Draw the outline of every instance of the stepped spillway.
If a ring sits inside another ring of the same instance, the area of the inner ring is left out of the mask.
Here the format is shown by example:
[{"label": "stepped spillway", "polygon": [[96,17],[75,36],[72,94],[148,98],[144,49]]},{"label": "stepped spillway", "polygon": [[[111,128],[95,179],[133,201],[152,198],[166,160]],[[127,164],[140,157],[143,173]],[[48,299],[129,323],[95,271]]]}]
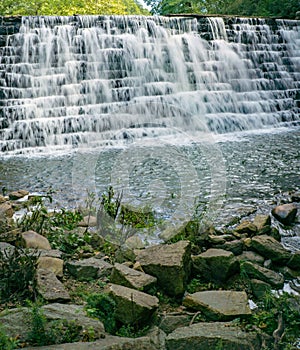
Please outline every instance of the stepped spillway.
[{"label": "stepped spillway", "polygon": [[72,16],[68,17],[36,17],[0,18],[0,149],[3,154],[12,154],[57,148],[76,147],[82,144],[92,145],[111,144],[117,139],[142,136],[149,134],[166,134],[173,128],[221,133],[299,124],[300,100],[300,22],[291,20],[248,19],[243,18],[110,16]]}]

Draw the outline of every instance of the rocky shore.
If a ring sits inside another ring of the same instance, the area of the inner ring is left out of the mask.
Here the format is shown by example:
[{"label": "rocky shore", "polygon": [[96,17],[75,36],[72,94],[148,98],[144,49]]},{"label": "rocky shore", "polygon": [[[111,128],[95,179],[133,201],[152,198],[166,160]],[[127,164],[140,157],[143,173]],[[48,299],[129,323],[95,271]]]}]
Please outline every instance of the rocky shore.
[{"label": "rocky shore", "polygon": [[[63,210],[56,214],[47,210],[42,201],[23,189],[0,197],[0,265],[1,269],[0,296],[0,349],[22,348],[29,349],[175,350],[184,349],[195,350],[232,349],[298,349],[297,330],[300,326],[300,251],[290,251],[282,245],[278,225],[286,230],[299,225],[299,210],[300,192],[293,192],[285,202],[274,206],[271,211],[261,214],[252,213],[220,229],[209,227],[201,231],[197,228],[167,235],[163,243],[146,247],[141,239],[134,235],[119,245],[106,239],[101,233],[101,219],[90,208],[78,212]],[[17,220],[15,213],[24,208],[31,208],[31,214]],[[47,340],[45,335],[55,328],[54,340]],[[34,325],[34,320],[43,325],[43,329]],[[68,330],[68,337],[59,337]]]}]

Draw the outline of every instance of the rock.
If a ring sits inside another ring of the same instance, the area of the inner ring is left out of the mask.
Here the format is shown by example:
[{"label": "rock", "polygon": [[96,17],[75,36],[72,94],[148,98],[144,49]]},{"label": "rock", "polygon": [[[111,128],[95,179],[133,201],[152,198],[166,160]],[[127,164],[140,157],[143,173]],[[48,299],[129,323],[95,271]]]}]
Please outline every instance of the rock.
[{"label": "rock", "polygon": [[23,232],[21,235],[23,246],[26,248],[33,248],[42,249],[51,250],[51,247],[49,242],[47,238],[31,230],[29,231]]},{"label": "rock", "polygon": [[287,279],[294,279],[298,277],[300,277],[300,270],[297,271],[290,268],[286,266],[283,267],[279,270],[281,274],[282,273]]},{"label": "rock", "polygon": [[110,280],[113,283],[122,285],[131,288],[143,291],[143,290],[147,290],[156,284],[157,280],[155,277],[149,275],[139,271],[133,269],[121,264],[116,263],[113,268]]},{"label": "rock", "polygon": [[46,301],[53,302],[59,301],[66,302],[70,300],[70,296],[69,294],[61,282],[57,278],[54,273],[48,270],[38,269],[37,272],[37,288],[38,292]]},{"label": "rock", "polygon": [[[300,200],[300,191],[292,193],[291,198],[292,202],[298,202],[299,204]],[[300,16],[300,12],[299,10],[299,14]],[[1,204],[1,200],[0,202]]]},{"label": "rock", "polygon": [[122,244],[117,250],[115,253],[115,261],[119,263],[122,263],[128,261],[134,262],[136,258],[135,249],[130,248],[130,247],[125,244]]},{"label": "rock", "polygon": [[284,205],[280,205],[272,209],[272,215],[280,222],[285,225],[291,225],[295,220],[297,212],[297,209],[295,205],[293,204],[282,204]]},{"label": "rock", "polygon": [[223,282],[225,281],[239,270],[239,265],[233,253],[222,249],[216,249],[212,248],[199,255],[193,257],[193,268],[196,274],[200,274],[207,280],[219,282]]},{"label": "rock", "polygon": [[270,215],[256,215],[253,221],[253,224],[256,226],[258,235],[268,233],[271,229],[271,219]]},{"label": "rock", "polygon": [[10,193],[9,194],[9,199],[12,200],[17,200],[22,198],[29,194],[29,192],[25,190],[17,190],[19,191],[14,191]]},{"label": "rock", "polygon": [[182,314],[183,315],[178,315],[166,314],[162,319],[159,325],[159,328],[163,330],[166,334],[168,334],[172,332],[176,329],[180,327],[188,326],[190,322],[190,316]]},{"label": "rock", "polygon": [[11,218],[13,216],[14,212],[14,211],[10,202],[5,202],[1,204],[0,205],[0,218],[3,217]]},{"label": "rock", "polygon": [[96,339],[102,337],[104,330],[104,326],[102,322],[96,319],[93,319],[88,317],[83,305],[67,304],[54,303],[48,304],[43,306],[42,309],[45,317],[50,321],[60,320],[75,321],[84,328],[82,329],[87,331],[90,327],[94,329]]},{"label": "rock", "polygon": [[242,263],[241,264],[241,271],[242,271],[247,274],[248,277],[252,279],[256,279],[261,280],[277,288],[282,288],[284,284],[284,277],[279,274],[273,271],[247,261]]},{"label": "rock", "polygon": [[174,244],[159,245],[153,246],[143,250],[137,251],[137,260],[141,265],[144,271],[149,274],[156,277],[160,286],[171,296],[178,296],[183,294],[190,274],[191,259],[190,254],[190,242],[186,241],[180,241]]},{"label": "rock", "polygon": [[242,316],[246,316],[252,314],[248,304],[248,300],[246,292],[232,291],[204,291],[202,292],[197,292],[192,294],[188,294],[183,301],[183,305],[191,309],[195,310],[200,311],[210,320],[228,320],[236,318]]},{"label": "rock", "polygon": [[57,276],[62,277],[63,275],[63,267],[64,261],[61,259],[54,257],[49,257],[45,256],[43,257],[39,257],[38,262],[38,269],[42,269],[47,270],[52,272]]},{"label": "rock", "polygon": [[[104,332],[104,325],[98,320],[92,319],[86,316],[86,313],[83,306],[79,305],[68,305],[56,303],[42,306],[41,311],[49,322],[59,320],[75,321],[85,329],[87,330],[92,327],[94,330],[96,339],[101,337]],[[30,329],[30,322],[25,322],[31,318],[31,309],[26,307],[21,307],[14,309],[6,310],[0,313],[0,322],[8,336],[14,339],[17,338],[22,341],[25,340]],[[45,349],[50,348],[47,345]]]},{"label": "rock", "polygon": [[251,286],[253,295],[258,299],[262,299],[265,295],[265,293],[270,291],[271,290],[271,286],[267,283],[260,280],[255,279],[251,279]]},{"label": "rock", "polygon": [[264,261],[264,257],[263,257],[255,252],[251,251],[245,251],[240,255],[238,256],[238,260],[241,262],[245,261],[249,261],[259,265],[263,265]]},{"label": "rock", "polygon": [[102,259],[98,259],[93,257],[86,259],[66,262],[66,266],[71,275],[77,279],[81,281],[95,279],[102,277],[106,277],[110,275],[112,270],[113,266],[104,260]]},{"label": "rock", "polygon": [[138,235],[134,235],[125,240],[125,245],[131,249],[143,249],[145,246],[143,242],[140,237],[136,236]]},{"label": "rock", "polygon": [[300,251],[298,251],[293,254],[292,253],[289,262],[288,260],[287,266],[294,270],[299,271],[300,271]]},{"label": "rock", "polygon": [[267,235],[261,235],[252,238],[251,246],[255,250],[260,254],[266,258],[272,260],[272,262],[283,265],[284,264],[286,264],[289,260],[291,256],[290,252],[283,247],[276,239]]},{"label": "rock", "polygon": [[115,301],[116,305],[116,319],[125,324],[149,324],[151,317],[158,307],[159,300],[154,296],[149,295],[143,292],[122,286],[114,284],[109,284],[106,290],[110,297]]},{"label": "rock", "polygon": [[78,224],[79,227],[96,227],[97,225],[97,217],[93,216],[88,216],[90,215],[86,216],[85,216],[82,221],[81,220]]},{"label": "rock", "polygon": [[262,346],[258,334],[251,332],[245,332],[235,324],[223,322],[216,322],[210,323],[205,322],[194,324],[188,327],[182,327],[177,329],[166,337],[166,350],[211,350],[215,349],[246,350],[261,350]]},{"label": "rock", "polygon": [[255,225],[248,221],[245,221],[243,222],[235,228],[235,231],[240,234],[246,233],[247,235],[251,236],[255,235],[257,231],[257,227]]},{"label": "rock", "polygon": [[208,235],[208,242],[213,245],[215,245],[224,244],[226,241],[234,239],[234,237],[230,235]]},{"label": "rock", "polygon": [[130,338],[121,337],[106,335],[104,339],[100,339],[94,342],[80,342],[64,344],[58,344],[50,346],[40,347],[31,347],[25,348],[22,350],[159,350],[165,348],[158,348],[153,342],[150,337]]},{"label": "rock", "polygon": [[1,195],[0,196],[0,204],[1,204],[7,201],[7,198]]},{"label": "rock", "polygon": [[[3,241],[9,243],[16,244],[16,242],[19,242],[21,238],[21,230],[19,229],[14,229],[12,230],[10,225],[9,222],[4,222],[0,220],[0,241]],[[3,223],[3,227],[2,225]]]},{"label": "rock", "polygon": [[10,257],[14,254],[15,248],[14,246],[8,243],[4,242],[0,242],[0,250],[1,254],[5,255],[3,256],[8,258]]},{"label": "rock", "polygon": [[225,250],[230,251],[235,255],[240,255],[243,251],[243,244],[242,240],[232,240],[234,241],[225,242],[224,244],[220,245],[216,245],[215,248],[221,249]]}]

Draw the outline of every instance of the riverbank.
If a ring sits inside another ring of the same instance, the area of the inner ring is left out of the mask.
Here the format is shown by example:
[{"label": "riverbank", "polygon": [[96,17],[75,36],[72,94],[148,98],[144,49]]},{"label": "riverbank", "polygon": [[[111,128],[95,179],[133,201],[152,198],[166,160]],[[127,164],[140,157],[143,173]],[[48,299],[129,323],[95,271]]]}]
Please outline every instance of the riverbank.
[{"label": "riverbank", "polygon": [[[22,348],[67,349],[154,349],[233,349],[296,349],[299,325],[300,251],[289,250],[281,244],[281,233],[298,232],[300,192],[290,192],[275,200],[270,212],[242,211],[236,208],[236,215],[218,227],[204,227],[195,217],[179,232],[171,232],[163,237],[165,242],[148,247],[135,232],[137,228],[151,229],[155,224],[155,215],[141,211],[133,212],[123,210],[121,198],[108,192],[98,201],[90,194],[85,206],[72,210],[63,209],[55,211],[47,210],[47,204],[52,198],[32,196],[26,191],[16,191],[0,197],[1,299],[1,310],[0,317],[2,325],[0,340],[7,349]],[[27,213],[21,219],[15,220],[15,212],[23,208]],[[107,215],[116,219],[105,222]],[[60,346],[56,342],[73,344]]]}]

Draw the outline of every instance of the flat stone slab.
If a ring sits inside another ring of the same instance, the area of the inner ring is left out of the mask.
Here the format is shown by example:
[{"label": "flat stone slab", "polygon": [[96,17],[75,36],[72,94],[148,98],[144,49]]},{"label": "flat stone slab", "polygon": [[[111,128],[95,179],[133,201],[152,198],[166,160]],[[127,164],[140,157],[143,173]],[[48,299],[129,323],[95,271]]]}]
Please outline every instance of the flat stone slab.
[{"label": "flat stone slab", "polygon": [[46,300],[52,302],[58,301],[67,302],[70,300],[70,296],[68,292],[65,288],[63,284],[58,280],[55,274],[51,271],[43,269],[37,269],[37,288],[40,295]]},{"label": "flat stone slab", "polygon": [[250,315],[251,311],[248,304],[248,298],[246,292],[234,291],[205,291],[192,294],[188,294],[183,301],[183,305],[189,308],[200,311],[207,317],[212,320],[229,320],[237,317]]},{"label": "flat stone slab", "polygon": [[87,280],[96,279],[105,276],[110,276],[113,266],[107,262],[102,259],[94,258],[93,257],[87,259],[70,261],[66,263],[67,269],[73,276],[79,280]]},{"label": "flat stone slab", "polygon": [[33,248],[42,249],[51,250],[51,246],[47,238],[39,234],[34,231],[30,230],[30,231],[23,232],[21,235],[24,246],[24,247],[29,248]]},{"label": "flat stone slab", "polygon": [[156,284],[157,280],[155,277],[133,269],[123,264],[115,263],[110,279],[111,282],[117,284],[142,291],[150,288]]},{"label": "flat stone slab", "polygon": [[188,327],[182,327],[177,329],[166,337],[166,350],[208,350],[219,349],[242,350],[261,350],[261,343],[257,334],[250,332],[245,332],[237,326],[230,323],[219,322],[207,323],[206,322],[194,324]]},{"label": "flat stone slab", "polygon": [[140,264],[143,270],[148,274],[156,277],[159,285],[171,296],[178,296],[183,294],[190,274],[191,260],[191,255],[190,251],[191,247],[189,241],[180,241],[174,244],[163,244],[154,246],[141,250],[136,250],[137,257],[136,259]]},{"label": "flat stone slab", "polygon": [[116,305],[116,318],[121,322],[125,324],[139,323],[144,324],[148,324],[152,315],[158,307],[159,301],[155,296],[152,296],[140,291],[114,284],[109,284],[106,289],[106,293],[115,301]]}]

